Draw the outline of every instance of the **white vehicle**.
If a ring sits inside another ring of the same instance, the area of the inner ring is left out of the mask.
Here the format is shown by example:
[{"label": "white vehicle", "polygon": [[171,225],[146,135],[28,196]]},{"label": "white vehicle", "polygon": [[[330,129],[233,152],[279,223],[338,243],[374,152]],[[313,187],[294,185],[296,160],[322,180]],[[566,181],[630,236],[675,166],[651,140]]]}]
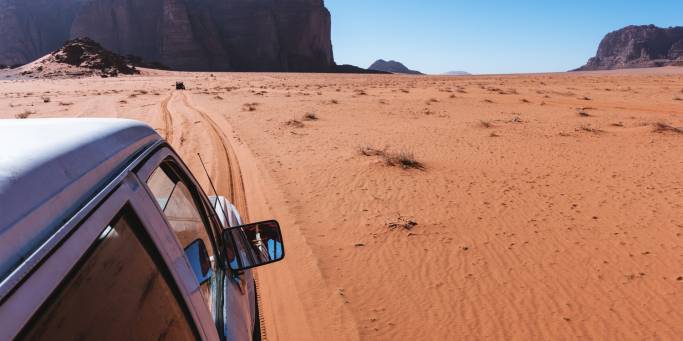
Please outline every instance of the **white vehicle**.
[{"label": "white vehicle", "polygon": [[137,121],[108,119],[37,119],[33,120],[0,120],[0,340],[23,339],[46,340],[238,340],[261,339],[260,327],[255,289],[251,268],[278,261],[285,257],[279,223],[272,221],[243,225],[236,208],[223,197],[208,197],[172,148],[150,127]]}]

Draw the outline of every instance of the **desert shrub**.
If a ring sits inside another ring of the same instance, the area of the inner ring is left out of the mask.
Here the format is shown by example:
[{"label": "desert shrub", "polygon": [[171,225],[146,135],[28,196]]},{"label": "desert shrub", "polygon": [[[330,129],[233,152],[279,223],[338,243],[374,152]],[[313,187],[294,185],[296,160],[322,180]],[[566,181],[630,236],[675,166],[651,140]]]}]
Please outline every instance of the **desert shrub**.
[{"label": "desert shrub", "polygon": [[422,170],[425,168],[422,162],[415,159],[414,153],[406,151],[401,151],[397,152],[385,152],[382,156],[383,160],[387,166],[396,166],[400,167],[404,169],[415,169]]},{"label": "desert shrub", "polygon": [[303,128],[304,126],[304,125],[301,121],[294,119],[293,119],[286,121],[284,124],[287,126],[295,128]]},{"label": "desert shrub", "polygon": [[675,127],[665,122],[656,122],[654,125],[654,132],[661,133],[669,132],[674,133],[683,134],[683,128]]},{"label": "desert shrub", "polygon": [[380,156],[385,154],[387,148],[383,149],[379,149],[372,146],[366,145],[358,147],[358,151],[360,155],[367,156]]},{"label": "desert shrub", "polygon": [[31,116],[36,114],[36,111],[26,110],[20,113],[15,115],[16,118],[19,119],[25,119]]},{"label": "desert shrub", "polygon": [[317,120],[319,119],[316,114],[317,113],[312,112],[308,112],[303,116],[302,120],[307,121],[312,121]]},{"label": "desert shrub", "polygon": [[251,103],[247,103],[243,104],[243,106],[242,110],[245,111],[255,111],[258,105],[258,103],[253,102]]}]

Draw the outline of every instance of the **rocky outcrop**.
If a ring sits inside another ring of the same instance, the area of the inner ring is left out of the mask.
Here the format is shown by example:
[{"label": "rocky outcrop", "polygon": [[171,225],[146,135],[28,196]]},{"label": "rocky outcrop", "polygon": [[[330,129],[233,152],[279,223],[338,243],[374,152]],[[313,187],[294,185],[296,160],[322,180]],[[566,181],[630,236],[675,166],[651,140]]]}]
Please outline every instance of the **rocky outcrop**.
[{"label": "rocky outcrop", "polygon": [[390,73],[405,74],[421,75],[424,74],[418,71],[412,70],[401,63],[393,60],[387,61],[380,59],[373,63],[368,69],[371,70],[386,72]]},{"label": "rocky outcrop", "polygon": [[660,28],[653,25],[646,26],[629,26],[610,33],[600,42],[597,55],[589,60],[586,65],[576,70],[582,71],[587,70],[603,70],[628,68],[656,67],[683,64],[683,27]]},{"label": "rocky outcrop", "polygon": [[137,55],[148,61],[154,61],[179,70],[244,71],[334,71],[335,67],[330,36],[331,18],[322,0],[149,0],[141,1],[119,0],[0,0],[0,64],[27,63],[61,46],[66,39],[78,37],[90,37],[112,51],[124,55]]},{"label": "rocky outcrop", "polygon": [[62,47],[35,61],[17,68],[13,75],[31,78],[71,78],[95,76],[108,77],[115,77],[121,74],[128,75],[134,75],[140,73],[130,59],[107,50],[97,43],[87,38],[79,38],[66,42]]}]

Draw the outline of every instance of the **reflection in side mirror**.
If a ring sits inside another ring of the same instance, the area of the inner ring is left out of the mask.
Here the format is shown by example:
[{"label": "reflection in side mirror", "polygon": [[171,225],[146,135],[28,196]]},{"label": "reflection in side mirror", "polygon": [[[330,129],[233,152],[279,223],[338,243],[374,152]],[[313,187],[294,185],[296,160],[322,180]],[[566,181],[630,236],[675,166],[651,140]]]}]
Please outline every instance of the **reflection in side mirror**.
[{"label": "reflection in side mirror", "polygon": [[191,266],[197,280],[200,285],[206,282],[212,277],[211,262],[205,245],[203,240],[197,239],[185,248],[185,254]]},{"label": "reflection in side mirror", "polygon": [[229,228],[224,230],[223,234],[223,238],[226,244],[234,246],[232,249],[227,248],[226,252],[230,268],[235,271],[245,270],[251,268],[279,261],[283,259],[285,254],[280,228],[277,221],[266,221]]}]

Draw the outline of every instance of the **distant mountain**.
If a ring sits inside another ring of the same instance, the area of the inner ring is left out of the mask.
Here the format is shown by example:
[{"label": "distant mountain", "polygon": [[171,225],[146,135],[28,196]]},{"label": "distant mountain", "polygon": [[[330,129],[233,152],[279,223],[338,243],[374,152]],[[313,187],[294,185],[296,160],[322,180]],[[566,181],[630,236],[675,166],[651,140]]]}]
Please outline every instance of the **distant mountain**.
[{"label": "distant mountain", "polygon": [[378,71],[401,74],[424,75],[420,71],[411,70],[401,63],[393,60],[387,61],[380,59],[373,63],[368,69]]},{"label": "distant mountain", "polygon": [[470,73],[463,71],[451,71],[444,73],[441,75],[454,76],[464,76],[471,75]]},{"label": "distant mountain", "polygon": [[604,70],[630,68],[657,67],[672,65],[683,65],[683,27],[662,28],[652,25],[645,26],[629,26],[607,34],[600,44],[596,56],[590,59],[587,64],[574,71]]}]

